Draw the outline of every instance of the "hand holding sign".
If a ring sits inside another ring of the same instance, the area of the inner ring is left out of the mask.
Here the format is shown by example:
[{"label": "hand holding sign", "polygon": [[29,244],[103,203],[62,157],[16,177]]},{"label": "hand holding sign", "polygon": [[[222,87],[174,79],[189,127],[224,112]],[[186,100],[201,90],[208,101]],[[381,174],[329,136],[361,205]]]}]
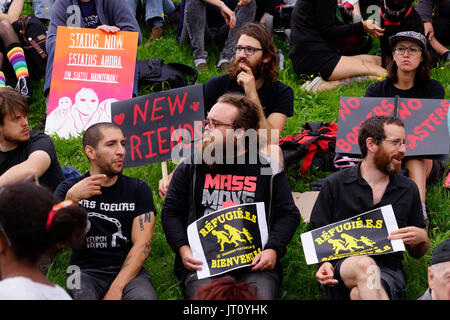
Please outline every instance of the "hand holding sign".
[{"label": "hand holding sign", "polygon": [[185,245],[181,247],[180,247],[179,251],[182,261],[182,262],[186,269],[193,271],[201,271],[202,269],[201,264],[202,266],[203,262],[194,258],[191,250],[189,246]]},{"label": "hand holding sign", "polygon": [[391,240],[398,239],[402,239],[405,244],[410,245],[418,245],[416,244],[423,243],[427,239],[426,235],[426,231],[423,229],[415,227],[408,227],[400,229],[394,231],[389,235],[388,239]]},{"label": "hand holding sign", "polygon": [[[301,234],[301,238],[306,260],[308,264],[312,264],[361,255],[372,255],[385,254],[405,250],[403,243],[400,239],[402,235],[394,233],[394,239],[390,240],[388,237],[393,231],[398,229],[394,213],[391,205],[387,205],[370,211],[351,218],[327,225],[317,229]],[[325,267],[319,275],[327,283],[330,278],[330,270]]]},{"label": "hand holding sign", "polygon": [[263,250],[268,238],[268,233],[264,203],[258,202],[232,206],[208,214],[189,225],[187,231],[190,247],[183,248],[182,256],[185,267],[191,270],[197,270],[198,279],[214,276],[246,266],[253,266],[253,270],[272,270],[275,266],[277,254],[273,249]]}]

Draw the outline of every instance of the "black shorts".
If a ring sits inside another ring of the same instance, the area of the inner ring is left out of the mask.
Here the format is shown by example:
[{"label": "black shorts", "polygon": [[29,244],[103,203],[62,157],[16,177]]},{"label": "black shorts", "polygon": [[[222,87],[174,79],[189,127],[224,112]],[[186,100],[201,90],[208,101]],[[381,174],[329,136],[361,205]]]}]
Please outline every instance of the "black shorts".
[{"label": "black shorts", "polygon": [[[383,265],[377,264],[380,269],[381,278],[381,282],[386,292],[391,300],[405,300],[406,282],[404,273],[402,269],[392,269],[387,267]],[[324,297],[327,300],[350,300],[350,290],[345,285],[340,275],[340,269],[342,262],[346,259],[340,259],[334,268],[335,275],[334,279],[338,280],[338,284],[334,287],[321,285],[321,289]]]},{"label": "black shorts", "polygon": [[341,56],[339,53],[331,51],[313,51],[311,52],[300,52],[295,54],[291,56],[294,71],[298,76],[305,75],[309,77],[312,75],[313,77],[317,76],[321,76],[325,81],[330,77],[341,58]]}]

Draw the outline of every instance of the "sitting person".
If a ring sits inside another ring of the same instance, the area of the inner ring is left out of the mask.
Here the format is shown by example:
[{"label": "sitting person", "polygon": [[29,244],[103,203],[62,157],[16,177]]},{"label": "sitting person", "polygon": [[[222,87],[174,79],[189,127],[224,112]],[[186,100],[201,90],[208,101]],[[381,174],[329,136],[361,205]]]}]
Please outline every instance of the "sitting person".
[{"label": "sitting person", "polygon": [[[175,8],[174,3],[170,0],[140,0],[145,10],[145,19],[146,23],[150,26],[152,31],[149,40],[143,45],[146,47],[155,40],[160,38],[163,34],[165,30],[165,22],[164,15],[169,15],[174,12]],[[132,14],[136,17],[136,12],[138,5],[139,0],[127,0],[130,7]]]},{"label": "sitting person", "polygon": [[[388,67],[388,75],[386,80],[375,83],[368,87],[365,97],[394,97],[397,95],[404,98],[433,99],[444,99],[445,91],[441,83],[430,78],[430,57],[426,47],[427,42],[425,36],[419,33],[411,31],[398,33],[390,38],[390,42],[393,54],[393,60]],[[427,178],[434,178],[429,182],[437,181],[441,166],[441,162],[428,159],[406,157],[403,165],[408,169],[410,178],[416,183],[419,189],[421,202],[423,207],[423,213],[427,220],[425,201]]]},{"label": "sitting person", "polygon": [[67,300],[71,299],[67,292],[61,287],[50,282],[41,272],[39,268],[39,263],[42,257],[51,251],[55,247],[75,247],[81,245],[87,224],[87,214],[85,210],[69,201],[56,204],[56,200],[50,192],[45,188],[32,183],[17,183],[0,188],[0,205],[1,209],[0,216],[0,272],[2,280],[0,282],[0,300]]},{"label": "sitting person", "polygon": [[27,99],[11,88],[4,87],[0,89],[0,187],[7,184],[21,182],[32,177],[36,177],[39,181],[39,183],[47,187],[52,191],[56,188],[58,184],[64,180],[63,172],[58,160],[54,144],[50,137],[43,133],[35,132],[29,129],[27,117],[29,110]]},{"label": "sitting person", "polygon": [[[294,112],[294,93],[292,88],[278,80],[277,58],[274,43],[267,29],[259,24],[247,23],[238,31],[238,40],[235,50],[235,54],[230,71],[226,74],[211,78],[205,83],[204,88],[205,111],[209,112],[220,96],[228,92],[236,92],[244,94],[258,105],[260,113],[260,121],[259,128],[268,130],[268,141],[272,141],[278,144],[278,139],[285,126],[287,117],[291,117]],[[166,183],[161,179],[159,183],[159,193],[162,198],[167,191],[172,175],[170,174]]]},{"label": "sitting person", "polygon": [[446,46],[450,46],[450,2],[446,0],[419,0],[417,4],[416,9],[420,16],[424,24],[425,34],[429,42],[435,53],[446,63],[450,63],[450,51]]},{"label": "sitting person", "polygon": [[318,92],[332,89],[344,84],[354,81],[361,81],[369,78],[374,79],[385,76],[386,70],[381,67],[381,57],[364,54],[352,56],[345,56],[338,51],[336,40],[353,35],[361,35],[366,32],[375,37],[381,37],[384,31],[374,21],[369,20],[348,24],[338,24],[336,20],[337,0],[319,0],[315,1],[305,0],[297,0],[292,15],[292,29],[290,37],[291,48],[289,53],[295,73],[299,76],[305,75],[309,77],[313,75],[318,76],[313,80],[304,84],[303,88],[307,91]]},{"label": "sitting person", "polygon": [[235,54],[228,74],[217,76],[210,79],[204,84],[205,110],[208,112],[216,102],[219,97],[227,92],[237,92],[245,94],[248,98],[252,99],[260,108],[260,117],[261,119],[260,128],[278,130],[278,137],[275,139],[278,143],[278,138],[284,128],[287,117],[291,117],[294,112],[294,94],[292,88],[278,80],[277,58],[275,46],[270,34],[266,28],[260,24],[248,23],[243,26],[238,32],[238,40],[234,48]]},{"label": "sitting person", "polygon": [[428,267],[428,281],[429,287],[424,294],[417,300],[450,300],[450,239],[445,239],[442,243],[438,244],[433,251],[431,260],[430,267]]},{"label": "sitting person", "polygon": [[[231,203],[238,204],[264,202],[269,232],[267,242],[262,251],[255,255],[250,266],[227,272],[217,277],[231,275],[239,282],[244,282],[256,285],[259,299],[276,299],[283,275],[280,260],[286,252],[286,247],[291,240],[299,224],[300,216],[291,194],[286,176],[280,166],[279,159],[261,154],[245,137],[246,133],[256,132],[259,124],[259,106],[242,94],[227,93],[219,98],[203,122],[205,130],[202,150],[213,147],[223,150],[223,157],[219,156],[212,159],[203,153],[201,164],[195,164],[185,158],[175,170],[165,198],[161,216],[162,224],[167,241],[176,255],[174,266],[175,275],[179,281],[185,298],[190,299],[195,296],[197,289],[213,281],[218,277],[198,279],[196,271],[202,269],[202,261],[195,259],[188,240],[187,229],[188,225],[207,214],[224,208]],[[254,182],[255,188],[248,188],[246,183],[224,184],[206,182],[211,180],[218,181],[226,176],[228,181],[243,179]],[[226,147],[230,138],[235,149]],[[254,164],[252,158],[257,158]],[[238,150],[236,153],[230,150]]]},{"label": "sitting person", "polygon": [[[227,0],[223,1],[217,0],[190,0],[185,2],[184,23],[179,44],[182,44],[189,40],[194,53],[194,65],[199,71],[207,71],[207,60],[208,54],[205,48],[205,35],[213,39],[215,42],[224,43],[224,48],[220,54],[217,66],[224,72],[228,70],[234,55],[233,48],[237,39],[237,32],[245,22],[253,22],[256,10],[256,5],[254,0]],[[207,3],[219,9],[223,19],[215,19],[214,26],[209,24],[209,20],[207,16]]]},{"label": "sitting person", "polygon": [[144,268],[144,264],[150,252],[155,221],[155,209],[151,190],[145,182],[122,174],[125,155],[125,139],[121,130],[116,124],[104,122],[95,124],[87,129],[83,136],[84,150],[90,164],[90,170],[85,175],[66,180],[57,187],[54,194],[59,199],[70,200],[89,210],[88,218],[89,222],[83,246],[72,251],[71,265],[78,265],[81,271],[80,287],[69,289],[75,300],[122,300],[156,300],[156,295],[151,282],[151,277]]},{"label": "sitting person", "polygon": [[[359,129],[358,142],[363,160],[359,165],[338,171],[328,176],[322,186],[312,211],[309,226],[310,230],[353,217],[376,208],[391,204],[399,229],[390,233],[388,240],[402,239],[410,255],[419,260],[427,251],[430,245],[421,208],[419,193],[416,184],[408,178],[399,173],[401,166],[401,160],[406,152],[404,123],[398,118],[376,116],[365,120]],[[404,299],[406,281],[402,266],[403,252],[395,252],[387,254],[368,256],[355,256],[321,263],[316,275],[326,299],[347,300],[367,300]],[[368,281],[373,284],[380,284],[368,286]]]},{"label": "sitting person", "polygon": [[19,19],[21,13],[23,8],[24,0],[12,0],[8,1],[2,1],[0,4],[0,46],[1,50],[0,55],[0,87],[6,86],[6,80],[4,72],[4,59],[5,55],[11,64],[17,78],[16,89],[18,92],[27,98],[31,98],[31,82],[29,78],[29,73],[24,51],[20,43],[18,36],[14,30],[12,24]]}]

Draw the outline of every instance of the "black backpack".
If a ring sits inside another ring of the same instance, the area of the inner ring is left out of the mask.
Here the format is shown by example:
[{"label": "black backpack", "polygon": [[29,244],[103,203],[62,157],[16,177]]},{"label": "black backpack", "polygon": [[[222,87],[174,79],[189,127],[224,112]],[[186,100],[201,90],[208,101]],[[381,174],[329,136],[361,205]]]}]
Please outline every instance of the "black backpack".
[{"label": "black backpack", "polygon": [[45,26],[35,15],[32,14],[24,18],[18,20],[13,23],[13,28],[19,39],[24,50],[25,57],[30,76],[34,78],[39,78],[44,76],[46,71],[47,57],[46,47],[47,29]]},{"label": "black backpack", "polygon": [[138,88],[150,87],[154,90],[167,90],[186,86],[194,84],[197,80],[198,74],[194,68],[180,63],[171,63],[165,64],[162,59],[154,58],[156,59],[151,59],[138,61]]}]

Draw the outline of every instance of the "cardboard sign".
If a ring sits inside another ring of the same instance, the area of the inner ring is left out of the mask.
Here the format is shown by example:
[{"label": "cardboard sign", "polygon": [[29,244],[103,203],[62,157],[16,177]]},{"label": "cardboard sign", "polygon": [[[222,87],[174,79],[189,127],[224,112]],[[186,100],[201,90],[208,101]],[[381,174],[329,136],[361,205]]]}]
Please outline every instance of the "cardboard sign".
[{"label": "cardboard sign", "polygon": [[301,234],[301,239],[307,264],[311,264],[360,255],[375,255],[384,254],[406,250],[401,239],[389,241],[387,238],[391,232],[398,229],[398,227],[391,204],[359,215],[349,219],[344,220]]},{"label": "cardboard sign", "polygon": [[138,37],[138,32],[121,31],[114,34],[95,29],[66,27],[59,26],[57,30],[56,43],[46,125],[46,133],[51,134],[55,133],[61,137],[77,136],[93,124],[99,122],[111,122],[111,115],[110,106],[112,102],[132,98]]},{"label": "cardboard sign", "polygon": [[319,191],[307,191],[302,193],[298,192],[292,192],[292,194],[295,204],[299,210],[300,213],[302,218],[303,218],[304,222],[309,223],[312,210],[317,199],[319,194]]},{"label": "cardboard sign", "polygon": [[339,111],[338,128],[336,144],[336,153],[359,155],[360,151],[358,144],[358,134],[361,123],[365,120],[373,116],[379,115],[396,116],[404,122],[406,135],[406,156],[424,156],[448,160],[450,144],[449,143],[448,112],[450,104],[450,100],[426,99],[382,98],[341,97]]},{"label": "cardboard sign", "polygon": [[175,152],[173,148],[191,148],[191,140],[202,138],[202,126],[201,121],[204,117],[203,85],[199,84],[155,93],[113,103],[111,109],[112,122],[120,126],[126,139],[126,146],[125,167],[131,167],[170,160],[182,152]]},{"label": "cardboard sign", "polygon": [[216,211],[201,218],[189,225],[187,229],[189,244],[193,253],[194,258],[203,261],[202,270],[196,272],[199,279],[215,276],[233,270],[247,266],[249,266],[256,255],[263,250],[268,238],[268,231],[265,212],[264,203],[259,202],[229,207],[221,210]]}]

